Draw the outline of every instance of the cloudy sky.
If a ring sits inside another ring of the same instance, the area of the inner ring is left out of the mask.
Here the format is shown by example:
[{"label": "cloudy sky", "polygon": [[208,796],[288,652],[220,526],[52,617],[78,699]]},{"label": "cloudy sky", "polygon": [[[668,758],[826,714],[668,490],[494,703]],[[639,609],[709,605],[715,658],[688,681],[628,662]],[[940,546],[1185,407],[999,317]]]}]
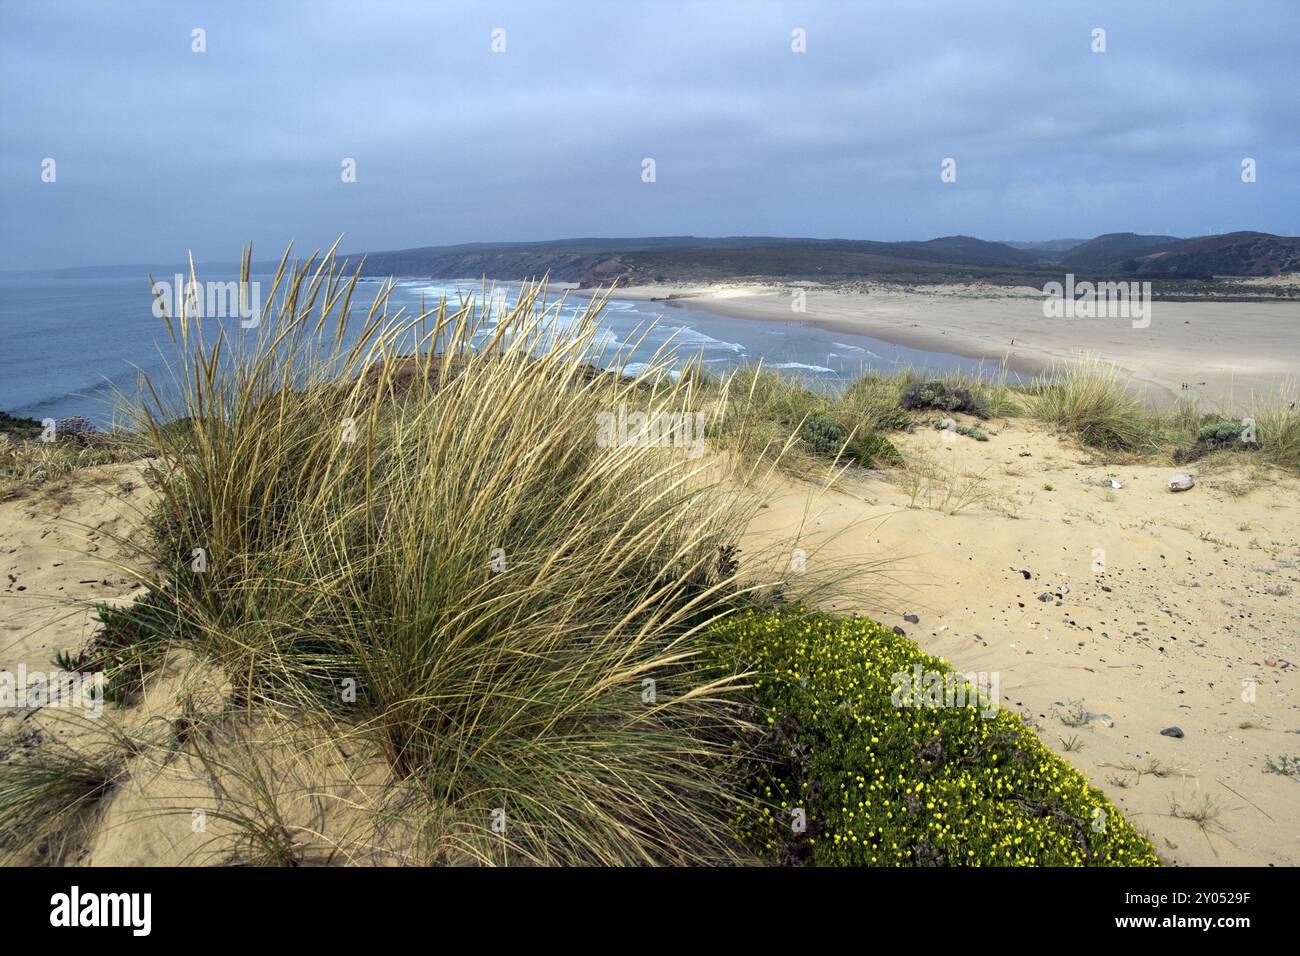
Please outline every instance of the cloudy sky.
[{"label": "cloudy sky", "polygon": [[[342,232],[348,252],[472,241],[677,234],[916,239],[960,233],[999,239],[1041,239],[1129,231],[1191,235],[1245,229],[1300,234],[1300,4],[1297,0],[1093,2],[930,0],[837,2],[538,0],[240,2],[0,0],[0,269],[172,261],[191,248],[198,258],[232,260],[247,240],[268,257],[292,239],[301,248],[327,244]],[[1256,160],[1257,183],[1240,181],[1245,157]],[[941,182],[943,159],[956,160],[957,182]],[[206,53],[192,52],[194,29],[205,30]],[[343,182],[343,160],[355,160],[356,182]],[[796,28],[806,34],[806,53],[791,51]],[[642,182],[644,159],[655,160],[655,182]],[[1105,53],[1093,53],[1095,28],[1105,29]],[[54,159],[55,182],[42,182],[44,160]],[[504,52],[492,51],[495,29],[504,30]]]}]

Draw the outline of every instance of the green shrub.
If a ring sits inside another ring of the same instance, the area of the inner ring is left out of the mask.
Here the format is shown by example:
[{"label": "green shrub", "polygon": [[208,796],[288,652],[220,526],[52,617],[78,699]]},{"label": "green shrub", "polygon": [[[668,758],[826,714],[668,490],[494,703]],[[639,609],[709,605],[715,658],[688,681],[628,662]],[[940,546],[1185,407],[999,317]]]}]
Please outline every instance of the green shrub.
[{"label": "green shrub", "polygon": [[874,467],[882,465],[900,465],[903,460],[902,454],[890,440],[882,435],[872,433],[854,437],[847,446],[846,453],[864,467]]},{"label": "green shrub", "polygon": [[1206,415],[1198,429],[1196,440],[1190,447],[1174,449],[1173,460],[1178,463],[1196,460],[1215,451],[1236,450],[1252,450],[1258,447],[1257,442],[1248,442],[1242,439],[1246,432],[1246,425],[1242,421]]},{"label": "green shrub", "polygon": [[1243,444],[1242,437],[1244,429],[1242,423],[1234,420],[1213,418],[1199,428],[1198,442],[1212,449],[1219,449],[1232,447]]},{"label": "green shrub", "polygon": [[826,457],[836,457],[844,447],[849,435],[848,430],[842,424],[826,415],[815,414],[808,417],[801,427],[800,434],[808,449],[814,454]]},{"label": "green shrub", "polygon": [[[976,426],[970,426],[954,423],[951,429],[959,434],[973,439],[980,442],[987,442],[989,438],[988,434],[982,429]],[[944,419],[940,419],[932,422],[933,427],[937,430],[944,430],[947,426]]]},{"label": "green shrub", "polygon": [[[745,612],[715,629],[735,668],[755,671],[753,698],[757,722],[766,728],[768,760],[754,764],[749,805],[736,820],[743,837],[757,850],[783,860],[826,865],[1158,865],[1153,848],[1079,772],[1046,748],[1016,714],[1001,710],[989,714],[985,698],[963,706],[895,706],[896,674],[911,674],[917,664],[925,674],[951,675],[951,668],[904,637],[870,620],[842,618],[790,608],[771,612]],[[791,822],[796,808],[806,813],[806,832],[795,833]]]},{"label": "green shrub", "polygon": [[900,407],[909,410],[938,410],[950,412],[964,412],[982,418],[988,418],[988,404],[978,397],[969,389],[963,386],[950,385],[941,380],[915,381],[904,388],[900,397]]},{"label": "green shrub", "polygon": [[43,430],[42,422],[29,418],[16,417],[0,410],[0,434],[6,434],[15,440],[33,440],[39,437]]},{"label": "green shrub", "polygon": [[821,457],[834,458],[843,452],[842,462],[856,462],[862,466],[870,468],[879,465],[896,465],[902,462],[902,455],[889,439],[875,433],[855,434],[850,441],[850,432],[840,421],[825,415],[812,415],[805,421],[800,431],[805,445],[811,453]]}]

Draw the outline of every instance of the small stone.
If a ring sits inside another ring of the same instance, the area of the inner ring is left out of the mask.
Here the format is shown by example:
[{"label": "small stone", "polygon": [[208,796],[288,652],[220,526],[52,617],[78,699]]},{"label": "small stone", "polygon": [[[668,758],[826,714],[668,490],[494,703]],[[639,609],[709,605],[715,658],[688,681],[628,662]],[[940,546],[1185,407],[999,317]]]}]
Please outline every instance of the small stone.
[{"label": "small stone", "polygon": [[1054,595],[1048,592],[1043,592],[1038,597],[1039,602],[1048,603],[1054,600]]},{"label": "small stone", "polygon": [[905,636],[906,632],[902,628],[898,626],[894,626],[892,629],[893,633],[900,636]]},{"label": "small stone", "polygon": [[919,624],[920,619],[918,615],[914,614],[907,614],[903,616],[904,621],[914,624]]},{"label": "small stone", "polygon": [[1170,479],[1168,483],[1169,490],[1173,492],[1177,492],[1189,490],[1194,487],[1195,481],[1194,477],[1188,474],[1179,474]]},{"label": "small stone", "polygon": [[1171,726],[1160,731],[1161,735],[1180,739],[1184,737],[1184,732],[1178,726]]}]

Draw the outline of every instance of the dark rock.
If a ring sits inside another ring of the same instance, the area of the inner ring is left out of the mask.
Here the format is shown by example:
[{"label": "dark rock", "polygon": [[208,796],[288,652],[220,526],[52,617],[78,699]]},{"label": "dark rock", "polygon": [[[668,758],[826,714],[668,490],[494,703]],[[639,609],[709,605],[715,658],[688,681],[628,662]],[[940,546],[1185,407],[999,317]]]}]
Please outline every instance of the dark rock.
[{"label": "dark rock", "polygon": [[903,616],[904,621],[914,624],[919,624],[919,616],[915,614],[907,614]]},{"label": "dark rock", "polygon": [[1054,595],[1048,592],[1044,592],[1038,596],[1038,600],[1044,603],[1048,603],[1054,600]]},{"label": "dark rock", "polygon": [[1184,737],[1184,732],[1178,726],[1172,726],[1164,729],[1160,732],[1162,735],[1180,739]]}]

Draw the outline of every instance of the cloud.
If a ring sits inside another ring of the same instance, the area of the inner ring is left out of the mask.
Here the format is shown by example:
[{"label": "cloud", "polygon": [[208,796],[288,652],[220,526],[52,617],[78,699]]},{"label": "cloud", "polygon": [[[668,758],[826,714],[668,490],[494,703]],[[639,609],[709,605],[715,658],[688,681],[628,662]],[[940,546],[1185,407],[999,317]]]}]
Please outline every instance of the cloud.
[{"label": "cloud", "polygon": [[[176,259],[191,247],[200,258],[231,259],[245,240],[268,254],[288,241],[316,248],[344,231],[348,250],[587,235],[762,234],[893,239],[964,233],[996,238],[1045,238],[1123,230],[1193,233],[1241,228],[1300,233],[1300,70],[1293,50],[1300,10],[1291,0],[1253,3],[1247,10],[1212,3],[970,4],[963,0],[882,6],[853,3],[346,3],[76,3],[0,5],[0,199],[2,268]],[[1259,160],[1259,183],[1245,187],[1237,175],[1244,155]],[[947,156],[958,160],[958,183],[941,184],[938,164]],[[657,160],[657,183],[640,182],[642,158]],[[44,157],[57,159],[57,183],[39,181]],[[790,52],[793,28],[806,30],[808,53]],[[1091,53],[1091,30],[1106,29],[1107,52]],[[356,159],[357,183],[340,181],[342,159]],[[206,30],[207,53],[191,53],[191,30]],[[506,53],[491,52],[490,32],[505,29]]]}]

